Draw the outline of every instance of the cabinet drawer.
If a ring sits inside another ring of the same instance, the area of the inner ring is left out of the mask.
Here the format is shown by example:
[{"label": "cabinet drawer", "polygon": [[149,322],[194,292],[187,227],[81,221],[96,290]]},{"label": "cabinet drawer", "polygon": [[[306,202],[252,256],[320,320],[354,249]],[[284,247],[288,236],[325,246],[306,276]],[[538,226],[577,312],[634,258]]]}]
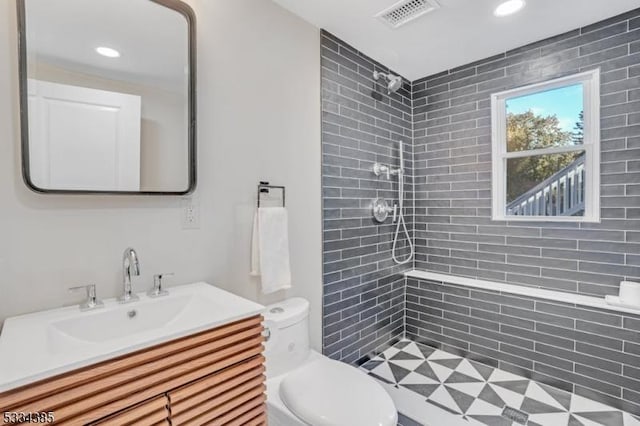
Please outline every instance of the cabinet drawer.
[{"label": "cabinet drawer", "polygon": [[265,391],[264,362],[264,357],[259,356],[185,386],[168,394],[171,411],[170,420],[173,425],[230,424],[245,424],[264,414]]},{"label": "cabinet drawer", "polygon": [[168,403],[168,398],[163,395],[140,404],[99,421],[92,423],[92,425],[99,426],[122,426],[137,425],[141,426],[146,425],[151,426],[163,422],[168,425],[169,414]]},{"label": "cabinet drawer", "polygon": [[[199,379],[261,355],[262,349],[262,316],[257,316],[155,346],[14,390],[0,394],[0,411],[32,412],[39,411],[54,411],[56,424],[86,424],[145,401]],[[0,425],[4,423],[0,417]]]}]

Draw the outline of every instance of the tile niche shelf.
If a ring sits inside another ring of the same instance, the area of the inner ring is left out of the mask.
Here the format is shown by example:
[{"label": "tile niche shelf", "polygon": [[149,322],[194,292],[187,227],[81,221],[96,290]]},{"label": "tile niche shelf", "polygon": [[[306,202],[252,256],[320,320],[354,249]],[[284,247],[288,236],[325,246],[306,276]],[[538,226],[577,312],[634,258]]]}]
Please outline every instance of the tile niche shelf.
[{"label": "tile niche shelf", "polygon": [[609,304],[604,298],[550,290],[511,284],[476,279],[417,270],[412,270],[405,273],[405,277],[423,280],[441,282],[474,288],[537,298],[594,308],[636,315],[640,315],[640,306],[634,308]]}]

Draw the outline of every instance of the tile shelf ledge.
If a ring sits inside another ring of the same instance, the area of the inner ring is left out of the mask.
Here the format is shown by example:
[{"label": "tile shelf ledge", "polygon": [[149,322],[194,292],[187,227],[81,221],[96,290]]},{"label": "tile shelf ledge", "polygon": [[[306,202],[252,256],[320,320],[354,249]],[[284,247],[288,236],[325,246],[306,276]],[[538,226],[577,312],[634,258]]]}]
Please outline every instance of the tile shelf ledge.
[{"label": "tile shelf ledge", "polygon": [[625,313],[629,314],[640,315],[640,306],[637,308],[622,306],[615,306],[607,303],[604,297],[587,296],[571,293],[524,286],[476,279],[424,271],[418,270],[412,270],[405,273],[406,277],[410,278],[447,283],[486,290],[490,290],[518,295],[538,298],[606,310]]}]

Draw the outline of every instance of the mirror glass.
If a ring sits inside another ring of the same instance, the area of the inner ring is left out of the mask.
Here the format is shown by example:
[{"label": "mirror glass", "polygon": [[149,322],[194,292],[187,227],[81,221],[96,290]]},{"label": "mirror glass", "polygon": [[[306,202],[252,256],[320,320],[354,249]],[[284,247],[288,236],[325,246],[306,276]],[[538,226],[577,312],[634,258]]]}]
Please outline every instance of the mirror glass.
[{"label": "mirror glass", "polygon": [[182,194],[190,192],[195,184],[195,159],[193,73],[194,50],[192,33],[193,15],[189,7],[176,0],[19,0],[21,28],[21,60],[23,156],[24,179],[32,189],[41,192],[60,192],[153,193]]}]

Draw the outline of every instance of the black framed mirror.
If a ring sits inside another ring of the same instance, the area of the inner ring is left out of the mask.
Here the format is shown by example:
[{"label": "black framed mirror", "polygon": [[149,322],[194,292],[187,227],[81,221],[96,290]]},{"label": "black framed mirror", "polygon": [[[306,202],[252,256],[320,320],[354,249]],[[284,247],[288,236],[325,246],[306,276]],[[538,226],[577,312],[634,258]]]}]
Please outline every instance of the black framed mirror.
[{"label": "black framed mirror", "polygon": [[25,183],[33,192],[54,194],[105,194],[184,195],[194,191],[196,184],[196,54],[195,15],[189,6],[178,0],[17,0],[19,52],[22,170]]}]

